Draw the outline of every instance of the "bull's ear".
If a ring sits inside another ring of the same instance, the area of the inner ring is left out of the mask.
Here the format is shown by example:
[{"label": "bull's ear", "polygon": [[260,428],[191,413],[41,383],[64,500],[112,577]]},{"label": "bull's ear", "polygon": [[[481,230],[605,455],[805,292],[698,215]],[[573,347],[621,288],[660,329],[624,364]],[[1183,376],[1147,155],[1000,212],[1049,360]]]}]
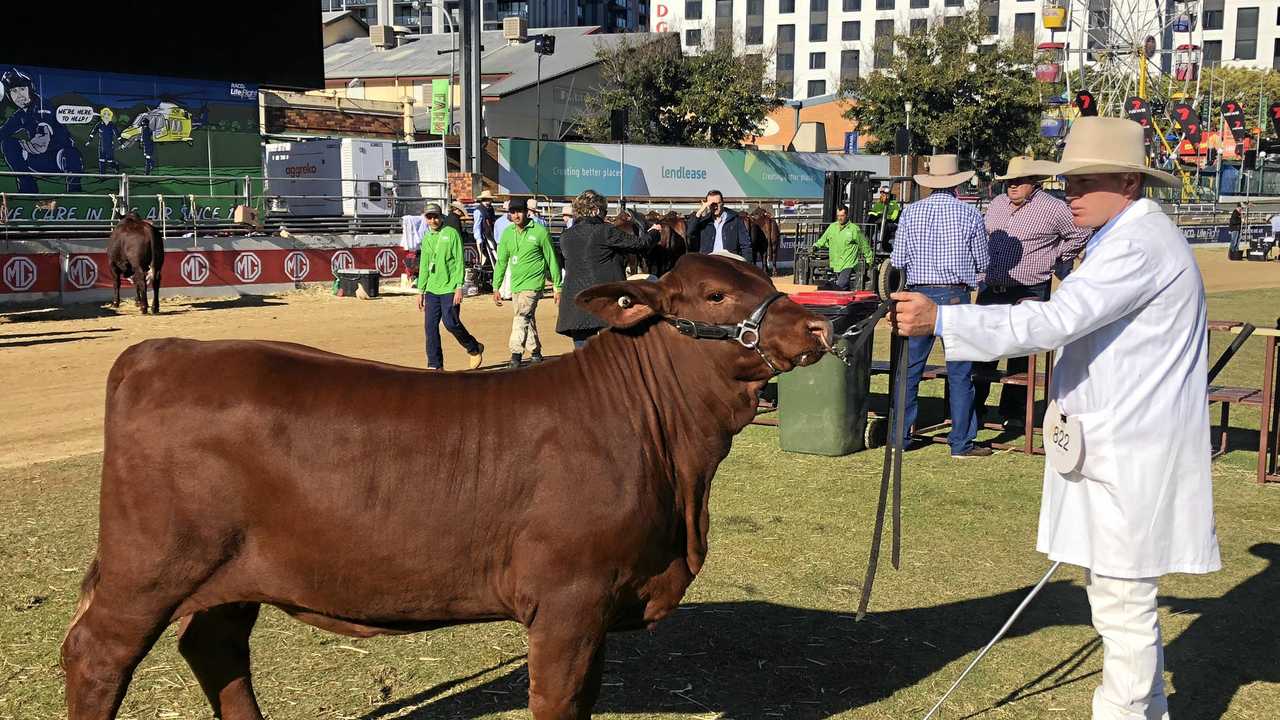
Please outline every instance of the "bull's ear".
[{"label": "bull's ear", "polygon": [[613,327],[628,328],[661,313],[662,289],[657,283],[648,281],[627,281],[610,283],[594,286],[582,291],[576,296],[575,301],[579,307],[597,316]]}]

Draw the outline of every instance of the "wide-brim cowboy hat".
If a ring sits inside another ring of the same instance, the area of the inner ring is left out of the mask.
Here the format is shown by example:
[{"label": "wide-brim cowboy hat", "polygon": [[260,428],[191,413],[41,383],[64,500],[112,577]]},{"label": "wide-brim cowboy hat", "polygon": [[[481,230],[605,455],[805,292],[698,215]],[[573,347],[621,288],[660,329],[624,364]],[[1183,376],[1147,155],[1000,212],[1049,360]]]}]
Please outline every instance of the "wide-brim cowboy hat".
[{"label": "wide-brim cowboy hat", "polygon": [[488,190],[483,190],[476,199],[480,201],[487,200],[491,201],[495,199],[492,193]]},{"label": "wide-brim cowboy hat", "polygon": [[1009,180],[1019,178],[1045,178],[1054,176],[1056,172],[1054,163],[1046,161],[1036,160],[1029,156],[1015,156],[1010,159],[1005,174],[996,176],[996,180]]},{"label": "wide-brim cowboy hat", "polygon": [[924,187],[934,189],[944,189],[957,186],[971,179],[976,174],[972,170],[959,172],[959,159],[957,155],[936,155],[929,158],[928,174],[917,174],[913,176],[915,183]]},{"label": "wide-brim cowboy hat", "polygon": [[1170,187],[1181,187],[1181,181],[1171,174],[1148,166],[1144,140],[1144,129],[1138,123],[1124,118],[1089,116],[1076,119],[1068,135],[1061,160],[1052,167],[1053,174],[1068,176],[1076,175],[1141,173],[1156,183]]}]

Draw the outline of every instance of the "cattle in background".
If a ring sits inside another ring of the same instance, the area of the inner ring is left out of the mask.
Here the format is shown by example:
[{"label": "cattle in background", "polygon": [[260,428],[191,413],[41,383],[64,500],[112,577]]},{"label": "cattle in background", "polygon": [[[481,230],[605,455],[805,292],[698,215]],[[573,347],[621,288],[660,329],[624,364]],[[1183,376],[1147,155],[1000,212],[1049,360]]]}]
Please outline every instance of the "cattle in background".
[{"label": "cattle in background", "polygon": [[661,214],[651,210],[642,219],[630,211],[623,210],[609,222],[624,232],[639,236],[647,232],[656,236],[653,249],[646,255],[632,255],[627,258],[626,269],[627,274],[648,274],[660,277],[671,271],[679,258],[688,252],[687,231],[684,218],[673,211]]},{"label": "cattle in background", "polygon": [[742,215],[748,224],[751,238],[752,251],[755,259],[766,273],[771,276],[778,275],[778,262],[781,240],[781,235],[779,225],[770,212],[762,206],[758,206],[749,213]]},{"label": "cattle in background", "polygon": [[[518,372],[438,373],[341,356],[295,344],[254,341],[149,340],[125,350],[108,375],[98,546],[62,647],[69,720],[114,718],[136,666],[169,624],[180,620],[178,644],[215,711],[224,720],[261,719],[250,677],[250,638],[261,604],[274,605],[302,622],[351,637],[409,633],[464,623],[513,619],[528,628],[529,707],[535,720],[587,719],[599,693],[607,632],[651,626],[673,612],[706,560],[710,484],[735,435],[755,418],[758,394],[775,373],[816,362],[831,342],[831,324],[787,299],[757,267],[728,258],[689,253],[660,281],[615,282],[586,289],[575,301],[611,326],[573,353]],[[437,451],[401,441],[406,416]],[[726,327],[743,339],[747,320],[759,322],[758,345],[725,338]],[[490,428],[524,428],[495,440]]]},{"label": "cattle in background", "polygon": [[114,307],[120,306],[120,293],[122,278],[129,277],[134,282],[139,308],[143,314],[147,314],[147,285],[151,285],[153,292],[152,312],[159,314],[159,299],[164,252],[163,240],[152,223],[141,219],[134,211],[124,216],[111,233],[107,246],[107,254],[114,280]]}]

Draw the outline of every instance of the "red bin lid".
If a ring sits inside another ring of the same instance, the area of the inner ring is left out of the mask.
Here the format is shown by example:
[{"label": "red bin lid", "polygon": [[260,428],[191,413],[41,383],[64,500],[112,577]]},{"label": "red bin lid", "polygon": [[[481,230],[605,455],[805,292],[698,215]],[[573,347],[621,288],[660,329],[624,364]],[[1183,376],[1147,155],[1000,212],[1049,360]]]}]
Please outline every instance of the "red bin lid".
[{"label": "red bin lid", "polygon": [[878,297],[874,291],[860,290],[856,291],[812,291],[793,293],[789,296],[792,301],[802,305],[813,306],[843,306],[855,303],[878,301]]}]

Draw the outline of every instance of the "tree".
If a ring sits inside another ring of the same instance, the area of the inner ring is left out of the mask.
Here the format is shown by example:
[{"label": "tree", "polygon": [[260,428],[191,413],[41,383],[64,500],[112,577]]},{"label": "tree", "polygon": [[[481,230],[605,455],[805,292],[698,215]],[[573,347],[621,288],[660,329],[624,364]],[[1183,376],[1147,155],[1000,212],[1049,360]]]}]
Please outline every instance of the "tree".
[{"label": "tree", "polygon": [[618,108],[628,110],[627,142],[704,147],[738,147],[742,138],[755,135],[768,113],[782,104],[765,77],[765,66],[758,56],[736,56],[730,43],[717,43],[717,47],[691,56],[682,55],[677,35],[654,40],[626,40],[613,49],[601,48],[597,51],[601,72],[600,83],[586,101],[587,109],[579,121],[583,136],[596,141],[610,140],[610,113]]},{"label": "tree", "polygon": [[1042,91],[1033,78],[1034,51],[1028,41],[1010,41],[984,46],[985,19],[977,14],[937,22],[926,32],[883,39],[895,47],[881,46],[876,51],[893,51],[889,67],[846,85],[841,91],[852,103],[845,115],[876,140],[869,145],[872,152],[891,150],[896,131],[906,126],[905,103],[912,102],[911,124],[912,146],[915,153],[948,152],[971,158],[978,170],[1002,170],[1010,156],[1031,152],[1044,157],[1053,145],[1039,135],[1039,120],[1042,114]]},{"label": "tree", "polygon": [[[1246,68],[1213,67],[1205,69],[1200,81],[1200,92],[1203,97],[1212,98],[1212,111],[1202,109],[1202,115],[1208,116],[1211,112],[1216,116],[1219,104],[1225,100],[1233,100],[1241,104],[1247,128],[1256,128],[1261,123],[1263,136],[1272,134],[1267,108],[1273,102],[1280,101],[1280,73],[1270,70],[1258,70]],[[1213,127],[1219,127],[1220,117],[1213,117]]]}]

